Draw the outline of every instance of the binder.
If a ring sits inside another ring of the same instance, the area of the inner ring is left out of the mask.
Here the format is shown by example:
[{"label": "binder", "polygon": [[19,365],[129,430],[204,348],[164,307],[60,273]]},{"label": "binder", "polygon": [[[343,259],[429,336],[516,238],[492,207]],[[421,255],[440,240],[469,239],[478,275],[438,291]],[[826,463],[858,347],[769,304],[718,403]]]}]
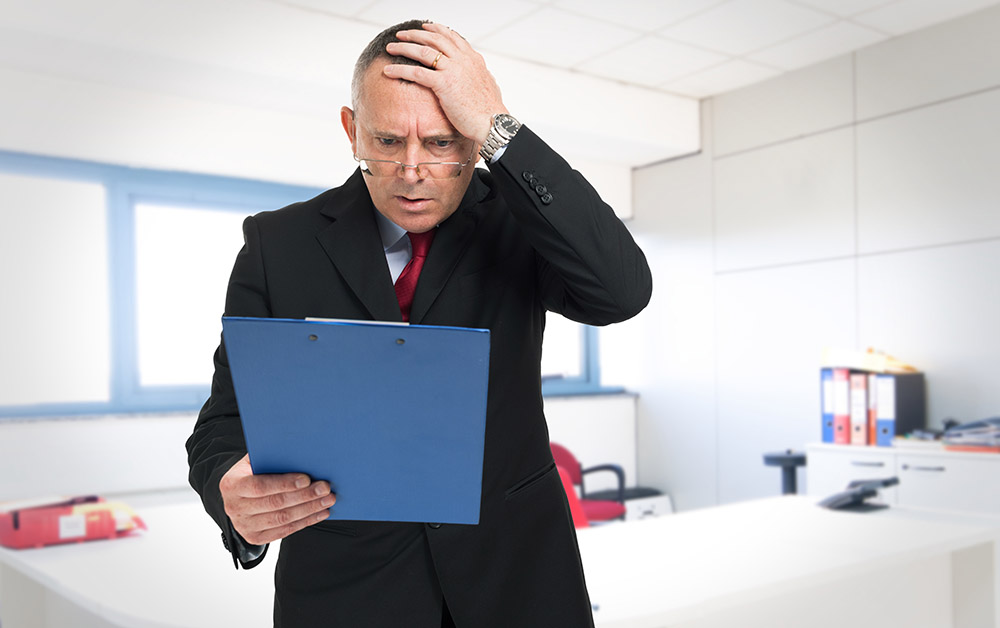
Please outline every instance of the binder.
[{"label": "binder", "polygon": [[821,430],[822,442],[827,443],[834,443],[834,437],[833,390],[833,373],[831,368],[822,368],[820,372],[820,381],[821,413],[822,425]]},{"label": "binder", "polygon": [[867,445],[876,445],[877,431],[877,375],[873,373],[869,373],[867,382],[868,404],[868,422]]},{"label": "binder", "polygon": [[876,375],[876,405],[877,411],[876,422],[877,432],[875,445],[879,446],[892,447],[894,436],[905,434],[917,429],[923,429],[926,424],[926,406],[924,377],[922,373],[909,373],[905,374],[884,374]]},{"label": "binder", "polygon": [[121,502],[108,502],[97,496],[84,496],[70,499],[43,499],[36,502],[16,502],[0,503],[0,546],[16,549],[33,548],[51,545],[125,537],[146,529],[144,522],[131,508]]},{"label": "binder", "polygon": [[850,403],[849,370],[842,368],[832,368],[833,386],[834,437],[834,442],[838,444],[850,444]]},{"label": "binder", "polygon": [[490,337],[489,330],[352,321],[306,320],[223,317],[223,334],[252,468],[258,474],[302,472],[317,480],[328,480],[337,498],[329,519],[352,520],[477,524],[479,520],[488,379]]},{"label": "binder", "polygon": [[868,438],[868,412],[867,375],[863,373],[851,373],[849,377],[850,387],[850,445],[866,445]]}]

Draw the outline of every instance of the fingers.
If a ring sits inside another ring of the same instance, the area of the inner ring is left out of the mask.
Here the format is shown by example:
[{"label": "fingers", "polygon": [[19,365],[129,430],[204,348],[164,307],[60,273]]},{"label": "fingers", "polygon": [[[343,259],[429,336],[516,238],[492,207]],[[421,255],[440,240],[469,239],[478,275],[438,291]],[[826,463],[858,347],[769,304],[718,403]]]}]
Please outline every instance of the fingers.
[{"label": "fingers", "polygon": [[309,486],[311,480],[307,475],[300,473],[295,473],[276,475],[254,475],[247,454],[236,463],[223,477],[220,482],[220,489],[225,494],[242,497],[262,497],[279,493],[283,493],[305,488]]},{"label": "fingers", "polygon": [[335,502],[335,496],[331,494],[290,508],[243,517],[231,517],[235,529],[251,544],[260,545],[281,539],[293,533],[327,519],[331,513],[329,509]]},{"label": "fingers", "polygon": [[336,501],[328,483],[323,481],[311,482],[307,475],[298,473],[267,475],[253,475],[248,456],[245,456],[224,475],[219,484],[225,510],[237,532],[251,544],[262,544],[276,540],[328,517],[329,509]]},{"label": "fingers", "polygon": [[420,84],[433,90],[439,86],[438,80],[435,74],[435,70],[419,66],[396,64],[384,66],[383,73],[390,78],[401,79]]},{"label": "fingers", "polygon": [[406,43],[392,42],[387,47],[387,51],[394,55],[403,56],[420,62],[432,69],[438,69],[444,60],[449,59],[446,52],[432,46],[425,45],[414,43]]},{"label": "fingers", "polygon": [[465,39],[455,31],[441,24],[431,23],[423,24],[423,30],[418,29],[401,31],[397,33],[397,38],[404,42],[411,42],[434,48],[444,53],[445,55],[470,51],[471,47]]},{"label": "fingers", "polygon": [[297,491],[308,490],[311,483],[310,479],[306,474],[294,474],[266,475],[251,475],[240,478],[234,485],[234,492],[241,497],[250,498],[265,498],[285,495]]},{"label": "fingers", "polygon": [[[233,500],[233,511],[230,515],[234,514],[245,517],[270,514],[291,510],[301,505],[310,503],[328,496],[332,496],[329,484],[318,480],[305,488],[286,492],[276,492],[263,495],[259,497],[239,497]],[[280,525],[287,521],[276,520]]]}]

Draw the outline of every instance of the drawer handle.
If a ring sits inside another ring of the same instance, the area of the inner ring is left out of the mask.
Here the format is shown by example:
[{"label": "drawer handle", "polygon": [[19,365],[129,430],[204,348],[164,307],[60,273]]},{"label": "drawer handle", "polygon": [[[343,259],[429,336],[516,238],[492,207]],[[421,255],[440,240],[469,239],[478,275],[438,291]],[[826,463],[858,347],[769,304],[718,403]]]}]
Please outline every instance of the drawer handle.
[{"label": "drawer handle", "polygon": [[925,471],[932,472],[945,472],[947,467],[941,466],[934,466],[912,465],[904,464],[902,466],[903,470]]},{"label": "drawer handle", "polygon": [[853,466],[866,467],[885,467],[885,462],[869,461],[857,461],[855,460],[850,462]]}]

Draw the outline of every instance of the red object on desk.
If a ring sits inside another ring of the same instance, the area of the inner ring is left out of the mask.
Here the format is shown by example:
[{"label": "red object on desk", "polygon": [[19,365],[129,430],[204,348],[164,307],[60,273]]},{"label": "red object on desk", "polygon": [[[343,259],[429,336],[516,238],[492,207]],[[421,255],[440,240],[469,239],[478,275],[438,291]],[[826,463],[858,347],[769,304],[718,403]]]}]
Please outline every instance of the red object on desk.
[{"label": "red object on desk", "polygon": [[19,549],[66,543],[115,538],[128,535],[139,529],[146,529],[145,523],[125,505],[106,502],[95,495],[58,502],[19,506],[15,505],[0,506],[0,545],[10,548]]},{"label": "red object on desk", "polygon": [[946,442],[944,445],[944,449],[948,451],[972,452],[981,453],[1000,453],[1000,446],[986,445],[974,445],[950,444]]}]

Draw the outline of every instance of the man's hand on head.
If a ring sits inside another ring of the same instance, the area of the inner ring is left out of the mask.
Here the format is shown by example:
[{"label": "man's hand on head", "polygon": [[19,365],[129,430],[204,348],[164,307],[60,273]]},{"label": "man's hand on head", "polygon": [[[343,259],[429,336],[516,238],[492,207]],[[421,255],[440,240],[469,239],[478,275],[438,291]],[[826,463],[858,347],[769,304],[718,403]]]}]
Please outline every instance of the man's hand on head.
[{"label": "man's hand on head", "polygon": [[327,482],[317,481],[313,483],[307,475],[300,473],[265,475],[253,475],[248,454],[227,471],[220,481],[219,486],[223,499],[225,510],[237,532],[251,545],[261,545],[278,540],[306,527],[327,519],[329,515],[329,508],[336,500]]},{"label": "man's hand on head", "polygon": [[492,125],[492,117],[499,113],[509,113],[503,104],[499,87],[488,69],[482,56],[458,33],[441,24],[425,23],[422,30],[400,31],[396,37],[402,41],[388,44],[387,50],[390,54],[408,57],[425,64],[421,66],[394,64],[386,65],[383,71],[387,77],[408,80],[426,87],[434,92],[446,116],[458,132],[480,144],[486,140]]}]

